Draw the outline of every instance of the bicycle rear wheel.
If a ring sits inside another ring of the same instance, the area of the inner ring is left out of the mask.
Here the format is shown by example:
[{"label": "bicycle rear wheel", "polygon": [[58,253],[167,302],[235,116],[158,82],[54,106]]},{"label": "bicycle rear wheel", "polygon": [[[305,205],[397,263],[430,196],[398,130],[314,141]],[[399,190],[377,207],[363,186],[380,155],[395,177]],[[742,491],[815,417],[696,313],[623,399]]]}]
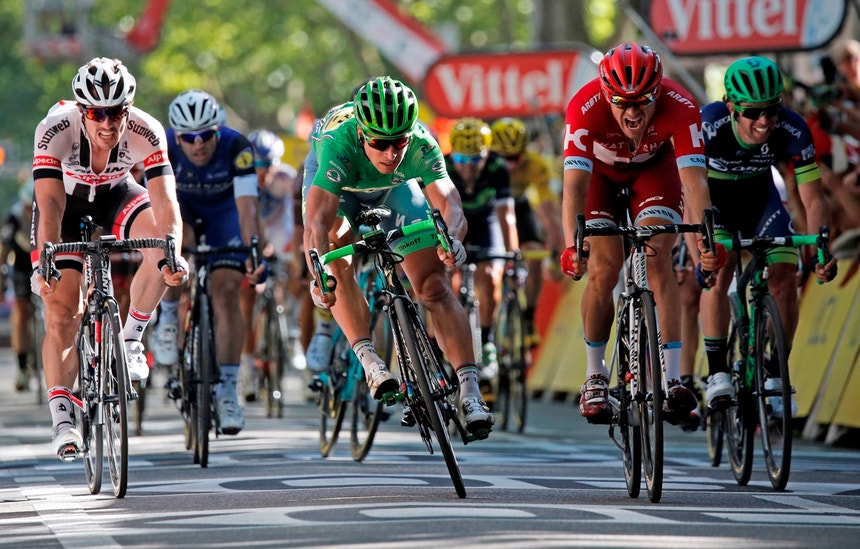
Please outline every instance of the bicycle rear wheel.
[{"label": "bicycle rear wheel", "polygon": [[128,478],[128,373],[122,333],[122,328],[117,303],[109,298],[101,312],[102,317],[101,360],[102,373],[101,378],[102,385],[101,392],[106,455],[108,462],[110,477],[115,497],[123,498],[127,490]]},{"label": "bicycle rear wheel", "polygon": [[217,368],[212,319],[212,312],[208,296],[204,295],[198,296],[199,302],[199,311],[195,336],[195,367],[198,375],[196,395],[195,452],[195,462],[204,468],[208,466],[209,444],[209,432],[212,426],[212,401],[213,381]]},{"label": "bicycle rear wheel", "polygon": [[[790,384],[785,337],[776,301],[772,296],[766,295],[757,309],[755,353],[756,373],[755,383],[757,398],[761,438],[765,462],[769,477],[774,490],[785,490],[790,474],[792,444],[792,416],[791,403],[792,389]],[[782,382],[781,389],[765,390],[768,362],[771,368],[777,369]],[[783,412],[780,418],[775,416],[769,403],[770,398],[781,398]]]},{"label": "bicycle rear wheel", "polygon": [[90,493],[95,495],[101,492],[104,459],[103,446],[103,431],[97,407],[94,403],[99,385],[95,370],[90,368],[91,361],[94,351],[88,335],[90,323],[89,314],[85,314],[78,336],[77,343],[78,362],[79,366],[78,387],[82,408],[75,406],[76,418],[76,424],[84,439],[83,457],[85,477]]},{"label": "bicycle rear wheel", "polygon": [[640,430],[640,426],[638,406],[630,391],[630,384],[628,379],[629,367],[629,357],[627,320],[626,311],[620,304],[617,314],[615,345],[610,371],[615,371],[617,376],[618,410],[617,424],[619,428],[624,472],[628,493],[631,498],[638,498],[641,490],[642,460],[642,436]]},{"label": "bicycle rear wheel", "polygon": [[748,365],[742,351],[743,332],[746,328],[741,321],[741,316],[736,306],[731,308],[730,337],[732,344],[729,348],[729,354],[735,357],[729,365],[736,393],[736,403],[722,412],[726,452],[733,475],[739,485],[744,486],[749,482],[751,476],[754,445],[754,436],[757,423],[753,399],[744,377]]},{"label": "bicycle rear wheel", "polygon": [[659,501],[662,494],[663,472],[663,403],[664,399],[662,379],[662,369],[655,307],[652,294],[644,291],[639,298],[638,323],[639,321],[638,338],[637,394],[635,398],[639,401],[640,421],[640,430],[642,441],[642,463],[649,500],[655,503]]},{"label": "bicycle rear wheel", "polygon": [[[466,498],[466,492],[456,456],[453,449],[448,428],[448,416],[455,409],[448,399],[450,393],[447,378],[424,328],[413,307],[408,307],[401,299],[394,301],[394,307],[400,327],[400,333],[404,341],[424,405],[426,414],[429,418],[433,433],[444,459],[457,495],[461,498]],[[422,414],[415,414],[417,420]]]},{"label": "bicycle rear wheel", "polygon": [[525,342],[525,334],[522,310],[516,290],[508,289],[499,312],[496,340],[498,345],[499,371],[496,380],[496,411],[501,429],[508,430],[509,423],[518,434],[524,431],[527,412],[527,401],[526,372],[528,364],[528,352]]}]

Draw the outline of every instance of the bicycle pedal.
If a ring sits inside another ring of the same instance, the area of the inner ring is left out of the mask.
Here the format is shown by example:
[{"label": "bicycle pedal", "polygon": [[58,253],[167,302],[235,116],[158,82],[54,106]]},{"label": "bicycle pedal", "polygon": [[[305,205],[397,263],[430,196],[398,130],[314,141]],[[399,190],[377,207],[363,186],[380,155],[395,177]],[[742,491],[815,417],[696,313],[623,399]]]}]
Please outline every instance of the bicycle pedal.
[{"label": "bicycle pedal", "polygon": [[586,419],[589,424],[602,425],[607,425],[611,423],[613,416],[610,410],[606,410],[605,412],[592,416],[586,417]]},{"label": "bicycle pedal", "polygon": [[322,392],[324,386],[323,382],[318,378],[320,377],[315,376],[308,385],[308,387],[311,391],[318,392]]},{"label": "bicycle pedal", "polygon": [[67,463],[73,462],[78,458],[79,450],[75,444],[68,444],[61,448],[57,455],[60,460]]},{"label": "bicycle pedal", "polygon": [[400,425],[403,427],[412,427],[416,425],[416,420],[413,412],[410,407],[406,407],[403,411],[401,418]]},{"label": "bicycle pedal", "polygon": [[390,406],[394,404],[398,401],[397,396],[399,393],[392,391],[383,394],[378,400],[378,401],[382,403],[386,406]]},{"label": "bicycle pedal", "polygon": [[467,435],[465,443],[481,440],[484,440],[488,438],[490,433],[491,433],[492,429],[488,428],[483,429],[479,429]]}]

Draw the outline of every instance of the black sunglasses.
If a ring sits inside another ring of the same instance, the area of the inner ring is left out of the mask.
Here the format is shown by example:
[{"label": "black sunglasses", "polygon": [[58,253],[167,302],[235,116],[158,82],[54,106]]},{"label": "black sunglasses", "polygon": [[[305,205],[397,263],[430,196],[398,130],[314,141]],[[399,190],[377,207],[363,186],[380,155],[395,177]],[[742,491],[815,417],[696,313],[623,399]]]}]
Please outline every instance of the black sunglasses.
[{"label": "black sunglasses", "polygon": [[214,137],[219,131],[215,129],[208,129],[203,131],[195,132],[187,132],[178,134],[178,137],[183,141],[188,144],[195,144],[198,138],[204,143],[208,141]]},{"label": "black sunglasses", "polygon": [[119,121],[127,114],[129,109],[127,105],[117,105],[119,106],[107,107],[81,107],[83,114],[86,119],[100,123],[109,118],[113,121]]},{"label": "black sunglasses", "polygon": [[767,119],[778,115],[782,107],[782,102],[777,103],[765,106],[744,106],[734,105],[735,110],[742,116],[747,119],[754,120],[758,120],[763,114]]}]

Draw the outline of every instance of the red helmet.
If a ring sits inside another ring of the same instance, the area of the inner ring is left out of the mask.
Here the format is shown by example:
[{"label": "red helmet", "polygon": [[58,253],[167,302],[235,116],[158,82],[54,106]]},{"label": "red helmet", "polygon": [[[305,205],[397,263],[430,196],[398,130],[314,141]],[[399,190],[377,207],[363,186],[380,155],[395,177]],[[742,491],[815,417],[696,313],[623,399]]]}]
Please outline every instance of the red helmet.
[{"label": "red helmet", "polygon": [[602,90],[607,97],[612,95],[630,98],[653,92],[659,85],[662,79],[662,66],[659,56],[649,47],[640,45],[634,42],[627,42],[608,50],[599,65],[599,75]]}]

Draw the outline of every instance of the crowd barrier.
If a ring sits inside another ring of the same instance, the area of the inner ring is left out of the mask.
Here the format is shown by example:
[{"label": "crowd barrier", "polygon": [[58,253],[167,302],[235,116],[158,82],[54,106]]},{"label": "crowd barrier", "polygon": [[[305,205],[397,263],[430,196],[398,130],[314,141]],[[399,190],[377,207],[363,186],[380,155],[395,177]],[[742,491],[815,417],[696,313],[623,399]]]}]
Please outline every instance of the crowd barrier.
[{"label": "crowd barrier", "polygon": [[[847,280],[848,263],[843,261],[840,275],[832,283],[820,285],[811,279],[802,292],[799,311],[799,322],[790,359],[791,382],[796,389],[798,418],[805,419],[803,437],[835,443],[850,429],[860,429],[860,379],[860,272]],[[553,395],[557,400],[571,397],[575,403],[587,370],[580,309],[580,302],[585,283],[567,280],[548,284],[548,295],[542,295],[538,313],[544,320],[540,347],[529,376],[529,386],[535,393]]]}]

